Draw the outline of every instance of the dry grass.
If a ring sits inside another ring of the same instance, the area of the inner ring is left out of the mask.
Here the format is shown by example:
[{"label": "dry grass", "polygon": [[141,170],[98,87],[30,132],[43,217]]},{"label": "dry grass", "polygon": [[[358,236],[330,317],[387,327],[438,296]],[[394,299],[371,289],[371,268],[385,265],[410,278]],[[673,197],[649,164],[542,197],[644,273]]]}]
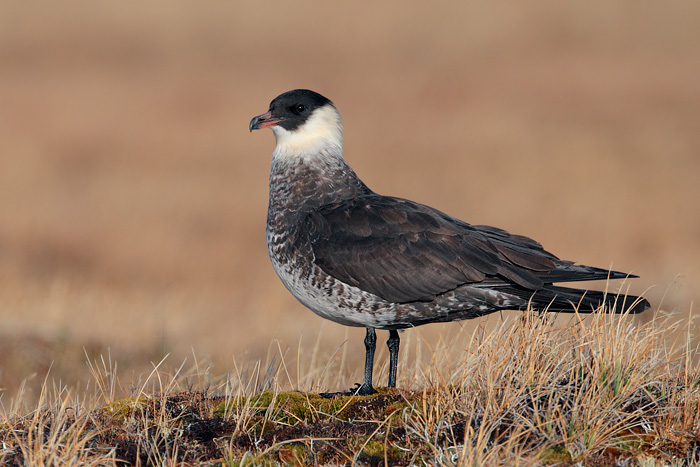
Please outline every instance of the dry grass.
[{"label": "dry grass", "polygon": [[[265,251],[264,230],[271,134],[248,134],[247,125],[277,93],[299,86],[314,88],[334,99],[345,118],[347,160],[376,191],[424,202],[472,223],[494,225],[535,238],[560,257],[640,274],[632,292],[645,293],[657,309],[668,289],[662,309],[687,313],[700,288],[700,211],[691,207],[697,198],[700,169],[700,10],[696,2],[631,2],[625,7],[597,1],[574,4],[530,3],[503,8],[492,4],[403,2],[372,5],[370,12],[348,5],[226,3],[193,5],[75,2],[1,3],[0,63],[0,387],[12,394],[26,378],[27,397],[37,399],[47,370],[67,384],[85,383],[90,377],[81,358],[84,346],[92,357],[111,350],[124,373],[141,374],[168,352],[179,362],[194,351],[223,374],[233,355],[258,359],[275,337],[283,348],[295,347],[300,335],[308,348],[322,331],[321,347],[331,351],[346,335],[342,326],[324,325],[294,300],[275,277]],[[420,332],[433,344],[450,326],[435,325]],[[361,351],[348,351],[348,364],[362,365]],[[351,330],[347,337],[360,348],[363,331]]]},{"label": "dry grass", "polygon": [[[550,316],[529,312],[490,331],[480,330],[471,335],[462,329],[425,353],[429,364],[403,359],[399,370],[405,385],[398,390],[383,390],[375,396],[323,398],[317,392],[346,384],[341,355],[326,358],[313,351],[300,364],[305,368],[294,377],[283,355],[219,378],[197,364],[167,374],[159,364],[136,388],[123,390],[115,366],[108,358],[90,362],[94,387],[80,391],[45,384],[39,407],[27,414],[18,409],[22,396],[3,409],[0,421],[0,459],[4,465],[432,465],[692,466],[700,462],[700,370],[691,338],[675,344],[668,340],[669,329],[691,334],[694,323],[676,322],[677,316],[657,316],[653,321],[637,327],[630,318],[600,311],[592,315],[573,315],[565,326],[555,325]],[[407,338],[404,352],[420,350],[421,343]]]}]

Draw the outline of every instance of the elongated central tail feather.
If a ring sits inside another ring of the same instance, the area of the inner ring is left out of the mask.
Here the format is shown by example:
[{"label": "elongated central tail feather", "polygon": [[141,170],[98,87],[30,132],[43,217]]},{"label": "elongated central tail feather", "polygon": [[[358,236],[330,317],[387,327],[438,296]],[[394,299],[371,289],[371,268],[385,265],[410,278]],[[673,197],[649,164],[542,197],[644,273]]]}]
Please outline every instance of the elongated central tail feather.
[{"label": "elongated central tail feather", "polygon": [[557,312],[570,312],[589,313],[599,308],[603,305],[616,313],[627,313],[634,314],[642,312],[650,307],[649,301],[641,297],[630,295],[619,295],[597,291],[571,288],[549,285],[537,291],[532,297],[531,304],[534,308]]}]

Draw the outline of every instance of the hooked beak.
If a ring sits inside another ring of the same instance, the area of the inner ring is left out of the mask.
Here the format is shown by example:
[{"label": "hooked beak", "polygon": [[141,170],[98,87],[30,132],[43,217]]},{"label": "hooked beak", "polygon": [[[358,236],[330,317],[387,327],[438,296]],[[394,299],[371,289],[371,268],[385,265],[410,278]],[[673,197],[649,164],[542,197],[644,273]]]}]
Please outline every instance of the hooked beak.
[{"label": "hooked beak", "polygon": [[255,117],[252,119],[249,125],[249,131],[253,132],[253,130],[271,127],[276,125],[284,119],[273,117],[271,111],[265,113]]}]

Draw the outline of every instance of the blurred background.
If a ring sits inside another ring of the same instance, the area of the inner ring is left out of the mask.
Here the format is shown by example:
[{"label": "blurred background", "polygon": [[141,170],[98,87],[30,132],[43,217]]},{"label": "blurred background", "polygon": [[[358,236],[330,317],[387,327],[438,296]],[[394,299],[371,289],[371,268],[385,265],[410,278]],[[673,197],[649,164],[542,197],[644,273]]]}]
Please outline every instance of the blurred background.
[{"label": "blurred background", "polygon": [[[23,379],[31,396],[47,375],[68,385],[83,384],[89,379],[85,357],[111,354],[126,385],[167,353],[172,367],[195,355],[220,375],[233,370],[233,361],[256,361],[274,348],[289,349],[291,359],[313,346],[333,352],[346,342],[350,383],[361,378],[363,331],[325,322],[298,304],[280,283],[269,264],[265,244],[268,170],[275,139],[270,132],[248,133],[248,122],[284,90],[309,87],[333,99],[345,120],[345,159],[374,191],[424,202],[474,224],[490,224],[534,238],[562,258],[641,275],[625,285],[649,298],[654,308],[688,315],[700,294],[700,5],[690,1],[471,3],[403,1],[342,4],[303,2],[42,2],[4,2],[0,4],[0,401],[10,401]],[[451,326],[485,326],[504,317],[495,315],[474,322],[427,326],[411,331],[429,344]]]}]

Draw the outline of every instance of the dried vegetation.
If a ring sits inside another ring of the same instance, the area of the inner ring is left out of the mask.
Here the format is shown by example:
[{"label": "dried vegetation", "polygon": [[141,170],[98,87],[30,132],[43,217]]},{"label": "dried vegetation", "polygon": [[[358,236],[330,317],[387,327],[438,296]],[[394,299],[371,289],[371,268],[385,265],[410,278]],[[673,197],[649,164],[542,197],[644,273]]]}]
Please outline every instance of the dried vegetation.
[{"label": "dried vegetation", "polygon": [[[642,465],[696,465],[700,460],[700,368],[688,334],[681,345],[668,340],[669,331],[677,331],[680,324],[667,315],[637,327],[629,317],[599,312],[593,315],[573,315],[565,327],[554,323],[550,315],[529,313],[494,330],[452,336],[432,350],[431,364],[421,368],[404,361],[401,370],[409,387],[383,391],[373,396],[324,398],[318,395],[322,377],[306,381],[305,392],[293,387],[283,358],[278,364],[260,365],[218,379],[196,365],[167,375],[159,366],[136,388],[123,393],[114,364],[107,360],[90,361],[95,384],[92,396],[46,383],[39,407],[29,413],[21,413],[21,395],[4,407],[0,427],[2,465],[478,465]],[[314,355],[310,358],[325,369],[309,368],[309,373],[319,375],[335,365]],[[691,324],[685,323],[685,332],[691,333]]]}]

